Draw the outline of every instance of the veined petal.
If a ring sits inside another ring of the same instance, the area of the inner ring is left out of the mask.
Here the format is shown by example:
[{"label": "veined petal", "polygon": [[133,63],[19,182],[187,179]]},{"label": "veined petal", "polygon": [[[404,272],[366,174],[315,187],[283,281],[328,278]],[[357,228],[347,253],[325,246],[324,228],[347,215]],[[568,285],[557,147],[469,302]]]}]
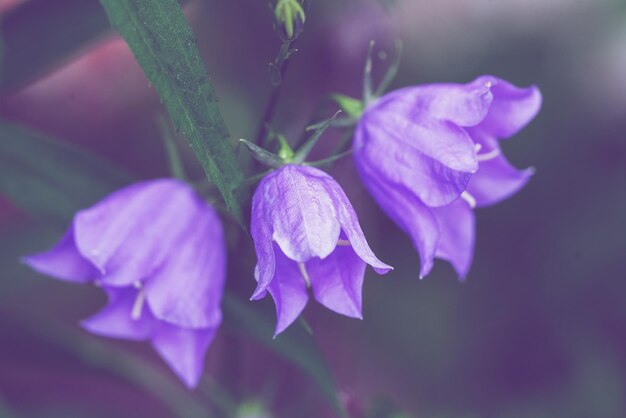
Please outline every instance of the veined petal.
[{"label": "veined petal", "polygon": [[274,300],[277,314],[277,322],[274,337],[282,332],[297,319],[304,309],[308,301],[308,296],[305,279],[296,262],[287,258],[282,252],[278,246],[274,244],[276,261],[276,269],[274,278],[268,287],[268,291]]},{"label": "veined petal", "polygon": [[333,200],[338,219],[342,229],[353,250],[363,261],[371,266],[379,274],[385,274],[394,268],[379,260],[370,248],[368,243],[360,226],[357,215],[344,191],[341,187],[332,177],[329,176],[324,183],[328,193]]},{"label": "veined petal", "polygon": [[465,279],[472,262],[475,238],[475,219],[474,214],[468,203],[460,199],[449,205],[433,209],[433,213],[437,220],[440,230],[440,237],[436,252],[436,257],[447,260],[451,263],[461,280]]},{"label": "veined petal", "polygon": [[135,340],[139,341],[149,339],[157,323],[149,308],[145,306],[141,309],[140,314],[136,319],[133,319],[132,314],[138,295],[138,290],[132,287],[124,288],[114,288],[104,287],[109,300],[107,306],[97,313],[81,322],[81,326],[88,331],[94,334],[108,337]]},{"label": "veined petal", "polygon": [[257,260],[257,264],[255,270],[255,277],[257,281],[257,286],[250,300],[257,300],[264,297],[268,287],[274,276],[276,265],[274,250],[274,245],[272,236],[271,225],[265,217],[265,206],[262,193],[258,189],[253,196],[250,231],[253,239]]},{"label": "veined petal", "polygon": [[491,91],[491,83],[486,79],[480,78],[466,84],[446,83],[437,83],[399,89],[384,96],[372,105],[372,112],[390,114],[402,114],[406,119],[413,120],[427,118],[451,122],[462,127],[474,126],[480,123],[487,115],[493,100],[493,95]]},{"label": "veined petal", "polygon": [[105,284],[119,286],[126,286],[151,274],[171,251],[172,247],[179,239],[180,234],[188,228],[189,220],[193,218],[202,202],[188,185],[174,179],[162,179],[139,183],[120,189],[89,209],[78,212],[74,220],[75,237],[76,245],[81,254],[92,262],[105,275],[102,279]]},{"label": "veined petal", "polygon": [[431,210],[416,197],[411,190],[405,188],[403,184],[386,182],[374,172],[370,171],[370,166],[366,164],[360,164],[360,160],[356,160],[356,167],[366,187],[382,209],[395,223],[411,237],[414,245],[420,255],[421,262],[420,277],[426,276],[432,268],[439,239],[439,226]]},{"label": "veined petal", "polygon": [[493,102],[486,117],[477,128],[483,130],[493,137],[500,138],[508,138],[516,134],[530,122],[537,114],[541,108],[542,98],[540,91],[536,86],[531,86],[527,88],[519,88],[504,80],[490,76],[485,76],[478,79],[492,82]]},{"label": "veined petal", "polygon": [[28,266],[40,273],[62,280],[80,283],[84,283],[92,281],[100,275],[96,267],[81,255],[76,246],[74,239],[74,228],[71,226],[56,246],[45,252],[40,253],[25,257],[21,260]]},{"label": "veined petal", "polygon": [[449,122],[434,119],[424,115],[408,116],[402,113],[376,112],[372,109],[365,114],[356,128],[354,142],[354,158],[368,165],[387,181],[402,184],[428,206],[439,206],[447,204],[457,198],[465,188],[471,176],[478,168],[474,144],[471,138],[465,130]]},{"label": "veined petal", "polygon": [[214,327],[221,322],[221,302],[226,272],[226,251],[221,222],[215,211],[204,202],[202,207],[195,211],[194,215],[186,220],[188,228],[171,247],[171,251],[161,266],[145,280],[146,299],[156,317],[172,324],[189,328],[205,328]]},{"label": "veined petal", "polygon": [[188,329],[161,322],[152,339],[152,346],[179,378],[185,383],[188,388],[194,388],[198,385],[204,369],[204,359],[207,350],[213,340],[217,328]]},{"label": "veined petal", "polygon": [[499,155],[487,161],[481,162],[479,170],[471,179],[468,185],[467,191],[476,199],[477,206],[481,207],[495,204],[513,195],[526,185],[534,173],[534,169],[530,168],[522,170],[519,170],[511,165],[503,155]]},{"label": "veined petal", "polygon": [[311,260],[305,265],[310,278],[315,299],[329,309],[349,317],[362,319],[362,289],[365,272],[366,264],[356,253],[351,246],[339,246],[324,260],[316,258]]},{"label": "veined petal", "polygon": [[340,226],[337,220],[332,199],[325,191],[320,180],[328,175],[316,168],[291,165],[287,165],[266,176],[257,187],[254,197],[255,202],[254,208],[259,214],[253,214],[252,219],[254,223],[252,229],[260,229],[257,221],[270,225],[273,240],[278,244],[286,256],[294,261],[305,262],[313,257],[323,258],[329,255],[335,247],[340,230]]}]

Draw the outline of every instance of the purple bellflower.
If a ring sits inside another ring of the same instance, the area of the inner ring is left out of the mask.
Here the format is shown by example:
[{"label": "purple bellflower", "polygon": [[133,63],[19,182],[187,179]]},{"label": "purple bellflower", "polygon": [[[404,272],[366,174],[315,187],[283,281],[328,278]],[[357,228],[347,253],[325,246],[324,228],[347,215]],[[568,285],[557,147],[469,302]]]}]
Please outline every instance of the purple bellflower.
[{"label": "purple bellflower", "polygon": [[307,288],[311,288],[315,299],[329,309],[349,317],[362,318],[362,286],[367,263],[379,274],[386,274],[392,268],[376,258],[366,241],[353,208],[341,187],[331,176],[316,168],[296,165],[286,165],[264,177],[255,191],[252,204],[251,231],[258,260],[255,275],[258,284],[251,299],[261,299],[269,292],[275,302],[277,314],[276,336],[285,329],[301,314],[309,299]]},{"label": "purple bellflower", "polygon": [[79,211],[61,241],[52,250],[24,258],[25,262],[36,271],[59,279],[76,283],[89,283],[102,287],[108,297],[108,305],[98,313],[82,322],[83,328],[97,335],[140,341],[149,340],[152,346],[182,381],[190,388],[196,386],[202,374],[205,354],[221,322],[221,301],[225,278],[226,259],[224,238],[221,223],[215,211],[196,194],[191,187],[180,181],[171,179],[162,179],[133,184],[115,192],[89,209]]},{"label": "purple bellflower", "polygon": [[472,260],[475,237],[473,208],[494,204],[514,194],[525,185],[533,173],[532,169],[518,170],[509,164],[500,151],[499,140],[513,136],[533,119],[541,107],[541,95],[537,87],[519,88],[503,80],[490,76],[483,76],[467,84],[434,84],[400,89],[379,98],[366,109],[360,119],[354,135],[354,158],[357,169],[367,189],[390,218],[411,237],[421,259],[420,277],[427,275],[433,267],[434,257],[450,261],[461,279],[468,273]]}]

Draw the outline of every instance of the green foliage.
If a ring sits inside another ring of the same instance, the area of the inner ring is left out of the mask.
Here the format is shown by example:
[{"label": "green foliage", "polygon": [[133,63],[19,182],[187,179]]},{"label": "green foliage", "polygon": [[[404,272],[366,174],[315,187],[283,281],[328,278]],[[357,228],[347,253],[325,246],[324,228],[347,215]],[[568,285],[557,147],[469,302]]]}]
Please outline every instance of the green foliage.
[{"label": "green foliage", "polygon": [[39,217],[62,224],[67,223],[76,210],[89,206],[108,193],[130,182],[130,176],[99,158],[91,154],[66,144],[50,139],[39,133],[0,121],[0,192],[8,198],[17,206]]},{"label": "green foliage", "polygon": [[244,176],[238,164],[226,125],[219,110],[217,96],[203,65],[192,30],[176,0],[100,0],[110,21],[125,39],[149,80],[154,86],[167,109],[176,129],[185,136],[209,179],[214,183],[221,194],[230,213],[243,225],[240,200],[241,188]]},{"label": "green foliage", "polygon": [[292,39],[294,35],[294,25],[297,20],[300,20],[303,24],[306,18],[304,10],[298,0],[278,0],[274,10],[276,20],[284,25],[286,33],[288,39]]},{"label": "green foliage", "polygon": [[303,327],[293,326],[275,339],[271,337],[273,333],[273,322],[267,318],[259,316],[255,311],[234,297],[227,294],[224,299],[223,306],[225,313],[225,324],[229,329],[238,331],[245,335],[250,336],[288,360],[295,364],[311,377],[318,385],[338,414],[343,417],[347,416],[337,396],[337,390],[324,360],[315,346],[311,336]]},{"label": "green foliage", "polygon": [[356,119],[360,118],[360,117],[364,110],[364,105],[362,101],[345,95],[339,94],[333,94],[332,98],[348,116]]}]

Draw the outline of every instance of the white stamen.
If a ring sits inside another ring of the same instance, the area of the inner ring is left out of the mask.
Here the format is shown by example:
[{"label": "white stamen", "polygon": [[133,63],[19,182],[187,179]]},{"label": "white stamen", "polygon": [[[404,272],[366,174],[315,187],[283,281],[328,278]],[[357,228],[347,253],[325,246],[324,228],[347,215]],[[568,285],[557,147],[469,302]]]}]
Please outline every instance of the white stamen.
[{"label": "white stamen", "polygon": [[475,143],[474,145],[476,153],[477,153],[482,149],[482,145],[478,143]]},{"label": "white stamen", "polygon": [[310,278],[307,271],[305,266],[304,263],[298,263],[298,268],[305,282],[307,287],[309,288],[311,287],[311,283]]},{"label": "white stamen", "polygon": [[490,88],[492,87],[492,83],[491,81],[487,81],[485,84],[485,87]]},{"label": "white stamen", "polygon": [[143,287],[141,287],[138,291],[136,298],[134,302],[131,314],[131,318],[134,320],[138,320],[140,318],[145,300],[145,293]]},{"label": "white stamen", "polygon": [[137,289],[141,289],[142,287],[142,283],[139,281],[135,281],[134,283],[133,281],[133,286]]},{"label": "white stamen", "polygon": [[476,206],[476,199],[471,194],[466,191],[464,191],[461,195],[460,197],[465,201],[467,202],[470,207],[470,208],[474,209]]},{"label": "white stamen", "polygon": [[477,161],[482,162],[491,160],[499,156],[501,152],[498,148],[496,148],[492,150],[483,154],[477,154]]},{"label": "white stamen", "polygon": [[337,242],[337,246],[349,246],[352,244],[347,240],[339,239]]}]

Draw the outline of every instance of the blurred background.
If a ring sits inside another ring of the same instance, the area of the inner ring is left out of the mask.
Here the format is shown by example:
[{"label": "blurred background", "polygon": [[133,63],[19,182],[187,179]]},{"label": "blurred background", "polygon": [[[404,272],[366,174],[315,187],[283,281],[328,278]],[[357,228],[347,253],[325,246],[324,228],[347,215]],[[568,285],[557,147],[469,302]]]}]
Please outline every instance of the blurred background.
[{"label": "blurred background", "polygon": [[[519,168],[534,166],[538,172],[522,191],[500,205],[477,210],[477,240],[474,264],[466,282],[459,284],[450,265],[439,261],[427,279],[418,280],[419,259],[406,236],[379,210],[360,184],[349,158],[337,163],[332,171],[351,199],[375,253],[396,269],[382,278],[368,271],[364,292],[364,321],[350,320],[310,303],[304,315],[313,330],[313,338],[333,376],[339,398],[353,417],[486,418],[615,418],[626,417],[626,6],[625,0],[315,0],[310,3],[305,26],[284,78],[274,126],[294,142],[331,92],[360,96],[363,65],[369,40],[377,40],[374,73],[379,78],[389,64],[394,38],[404,40],[403,61],[393,87],[433,82],[467,82],[482,74],[492,74],[522,86],[538,84],[544,96],[543,110],[532,124],[502,146],[509,160]],[[243,334],[223,329],[208,354],[206,376],[199,390],[188,393],[145,344],[95,338],[82,331],[77,324],[105,303],[98,289],[68,285],[36,275],[19,264],[19,256],[48,248],[60,235],[62,228],[29,216],[0,197],[0,417],[118,417],[229,416],[302,418],[335,416],[318,386],[283,356]],[[159,100],[122,40],[112,33],[98,2],[89,0],[0,1],[4,54],[0,87],[0,117],[90,150],[141,179],[168,175],[156,116],[160,111]],[[234,138],[254,138],[271,90],[268,65],[277,55],[281,42],[274,31],[266,0],[191,0],[184,5],[208,71],[217,89],[223,114]],[[252,291],[254,257],[249,240],[229,224],[232,266],[227,287],[244,302]],[[265,300],[249,306],[273,320],[273,302]]]}]

